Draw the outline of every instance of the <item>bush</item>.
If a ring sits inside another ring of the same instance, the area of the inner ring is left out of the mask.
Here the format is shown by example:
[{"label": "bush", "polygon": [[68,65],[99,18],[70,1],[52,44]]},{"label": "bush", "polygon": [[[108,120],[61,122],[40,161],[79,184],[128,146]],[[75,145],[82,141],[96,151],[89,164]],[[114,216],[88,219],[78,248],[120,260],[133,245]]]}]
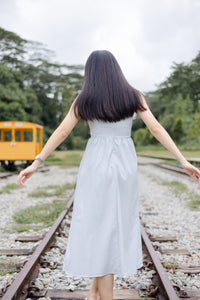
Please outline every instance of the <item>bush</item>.
[{"label": "bush", "polygon": [[172,137],[176,140],[174,141],[180,142],[182,138],[184,135],[183,122],[183,118],[181,117],[177,117],[174,122],[173,126],[172,127]]},{"label": "bush", "polygon": [[137,130],[136,130],[133,135],[133,139],[135,143],[136,146],[146,145],[149,144],[149,132],[147,128],[141,128]]},{"label": "bush", "polygon": [[80,136],[76,136],[74,137],[73,137],[72,141],[72,145],[73,149],[82,150],[85,148],[87,142],[88,141],[84,139]]}]

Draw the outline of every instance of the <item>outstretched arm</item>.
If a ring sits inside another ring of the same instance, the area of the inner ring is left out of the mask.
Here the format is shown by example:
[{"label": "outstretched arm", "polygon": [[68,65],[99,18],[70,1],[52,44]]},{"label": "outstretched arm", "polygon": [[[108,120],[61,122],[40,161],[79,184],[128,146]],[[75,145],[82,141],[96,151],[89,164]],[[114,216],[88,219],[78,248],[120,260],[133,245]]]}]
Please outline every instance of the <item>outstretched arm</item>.
[{"label": "outstretched arm", "polygon": [[192,178],[196,181],[197,181],[199,177],[199,184],[200,182],[200,170],[192,165],[187,160],[182,154],[168,133],[163,126],[159,123],[150,110],[143,95],[141,93],[142,103],[143,105],[146,109],[146,111],[142,111],[138,110],[136,112],[146,125],[154,137],[169,151],[173,154],[176,159],[180,162],[182,166]]},{"label": "outstretched arm", "polygon": [[66,116],[61,123],[55,130],[50,137],[40,153],[40,157],[44,160],[58,147],[67,137],[78,122],[80,119],[80,115],[77,119],[75,116],[74,111],[74,105],[77,98],[76,98],[71,105],[71,106]]},{"label": "outstretched arm", "polygon": [[[80,118],[77,111],[78,118],[77,116],[77,119],[74,113],[74,105],[77,98],[73,101],[73,102],[66,116],[59,126],[57,127],[50,137],[40,153],[40,157],[44,160],[60,145],[67,137],[78,122]],[[25,181],[34,173],[41,162],[38,160],[34,160],[32,164],[25,169],[20,172],[17,179],[18,183],[21,187],[23,186]]]}]

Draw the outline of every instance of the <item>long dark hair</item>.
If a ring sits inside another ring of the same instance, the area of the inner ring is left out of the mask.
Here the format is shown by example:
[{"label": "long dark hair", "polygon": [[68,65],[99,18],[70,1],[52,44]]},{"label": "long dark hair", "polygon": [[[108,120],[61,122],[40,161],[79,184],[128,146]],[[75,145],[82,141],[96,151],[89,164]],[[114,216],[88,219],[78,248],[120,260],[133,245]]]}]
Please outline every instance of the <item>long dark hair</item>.
[{"label": "long dark hair", "polygon": [[112,53],[106,50],[96,50],[91,53],[86,62],[83,88],[77,98],[74,107],[74,111],[77,118],[76,109],[77,109],[80,116],[84,121],[96,119],[111,122],[115,122],[130,117],[139,109],[142,111],[146,110],[143,106],[141,100],[141,93],[129,84],[124,76],[120,67],[116,59]]}]

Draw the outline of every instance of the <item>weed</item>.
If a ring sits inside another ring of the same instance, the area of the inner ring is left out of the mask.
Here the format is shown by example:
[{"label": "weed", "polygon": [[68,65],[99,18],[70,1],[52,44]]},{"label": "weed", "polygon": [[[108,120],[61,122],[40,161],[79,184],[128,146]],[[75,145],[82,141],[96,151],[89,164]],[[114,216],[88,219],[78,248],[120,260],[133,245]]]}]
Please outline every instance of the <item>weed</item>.
[{"label": "weed", "polygon": [[189,193],[189,196],[188,194],[190,201],[189,199],[188,206],[193,210],[199,210],[200,208],[200,195],[195,194],[191,193]]},{"label": "weed", "polygon": [[[61,186],[59,185],[51,185],[45,186],[34,191],[28,194],[28,196],[35,197],[46,197],[59,196],[63,194],[66,190],[70,189],[74,189],[75,187],[75,183],[67,183]],[[52,191],[47,191],[49,189]]]},{"label": "weed", "polygon": [[26,225],[29,224],[37,224],[40,226],[44,225],[49,226],[51,226],[61,212],[65,209],[67,205],[67,201],[63,201],[61,202],[57,202],[41,204],[29,207],[20,211],[16,212],[13,218],[18,224],[24,224],[24,228],[22,225],[21,230],[26,229],[24,230],[31,229]]},{"label": "weed", "polygon": [[180,182],[175,180],[168,182],[170,181],[166,181],[162,180],[164,181],[160,181],[161,184],[166,185],[173,189],[177,192],[183,192],[187,191],[187,186]]},{"label": "weed", "polygon": [[43,229],[44,226],[39,225],[35,224],[16,224],[14,225],[13,226],[13,230],[17,231],[18,233],[22,232],[31,231],[29,230],[38,231],[42,229]]},{"label": "weed", "polygon": [[17,189],[21,187],[17,184],[13,183],[10,183],[6,185],[0,190],[0,194],[5,193],[6,193],[10,194],[11,190]]},{"label": "weed", "polygon": [[15,265],[14,265],[10,268],[6,268],[5,266],[0,264],[0,276],[5,276],[7,274],[11,274],[17,272],[17,269]]},{"label": "weed", "polygon": [[182,183],[179,182],[174,180],[175,181],[168,182],[170,181],[164,181],[158,180],[156,181],[160,184],[166,185],[173,189],[175,191],[176,195],[179,194],[184,193],[183,198],[188,200],[187,205],[191,208],[189,209],[196,210],[200,210],[200,195],[189,192],[187,186]]},{"label": "weed", "polygon": [[175,272],[176,267],[177,269],[178,263],[179,262],[163,262],[163,266],[167,269],[173,269]]}]

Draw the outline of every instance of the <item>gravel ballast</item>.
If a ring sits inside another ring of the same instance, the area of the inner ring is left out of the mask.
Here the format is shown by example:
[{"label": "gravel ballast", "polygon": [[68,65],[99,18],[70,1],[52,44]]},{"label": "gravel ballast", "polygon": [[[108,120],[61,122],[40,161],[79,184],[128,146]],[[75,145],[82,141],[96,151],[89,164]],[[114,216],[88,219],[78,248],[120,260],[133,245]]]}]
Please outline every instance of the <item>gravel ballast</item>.
[{"label": "gravel ballast", "polygon": [[[167,185],[162,183],[162,181],[178,181],[187,186],[187,190],[200,195],[199,185],[189,177],[175,174],[155,167],[151,165],[139,165],[140,213],[141,219],[146,227],[147,232],[157,236],[162,235],[178,235],[178,241],[165,243],[153,242],[153,244],[165,249],[173,248],[187,249],[191,255],[173,255],[157,253],[162,262],[183,264],[189,266],[191,265],[200,266],[200,236],[199,232],[200,216],[200,211],[192,211],[187,205],[187,193],[178,193]],[[46,186],[51,184],[56,185],[62,185],[66,183],[72,183],[76,182],[78,167],[72,167],[65,169],[58,166],[48,166],[49,171],[44,173],[38,172],[28,179],[23,188],[12,190],[10,194],[0,194],[0,207],[1,211],[0,230],[0,238],[1,248],[31,248],[40,242],[28,243],[14,242],[19,233],[13,231],[14,222],[12,218],[13,214],[19,209],[34,205],[41,203],[50,203],[57,198],[56,196],[47,198],[40,198],[28,197],[27,195],[38,187]],[[40,288],[49,288],[72,289],[78,288],[89,289],[92,282],[92,278],[75,277],[64,274],[61,269],[64,256],[60,249],[65,250],[67,245],[67,237],[57,237],[56,242],[59,248],[52,248],[49,252],[44,255],[44,258],[51,263],[57,262],[59,265],[54,271],[49,268],[41,268],[36,283]],[[150,269],[146,268],[138,271],[137,275],[121,278],[115,274],[114,279],[114,288],[136,288],[140,289],[145,288],[150,284],[153,273]],[[196,289],[200,288],[200,274],[190,275],[182,273],[178,274],[169,269],[168,275],[172,283],[184,287]],[[0,276],[0,288],[11,282],[17,273]],[[28,259],[28,257],[22,256],[12,257],[1,256],[0,260],[10,260],[18,262]],[[7,178],[0,181],[0,189],[8,183],[16,183],[17,176]],[[68,235],[71,214],[64,219],[62,226],[65,233]],[[50,228],[44,228],[37,232],[30,230],[19,235],[27,235],[44,234]],[[157,215],[151,214],[149,215],[145,212],[153,212],[159,213]],[[140,157],[137,162],[145,162]],[[71,193],[65,195],[68,199]]]}]

